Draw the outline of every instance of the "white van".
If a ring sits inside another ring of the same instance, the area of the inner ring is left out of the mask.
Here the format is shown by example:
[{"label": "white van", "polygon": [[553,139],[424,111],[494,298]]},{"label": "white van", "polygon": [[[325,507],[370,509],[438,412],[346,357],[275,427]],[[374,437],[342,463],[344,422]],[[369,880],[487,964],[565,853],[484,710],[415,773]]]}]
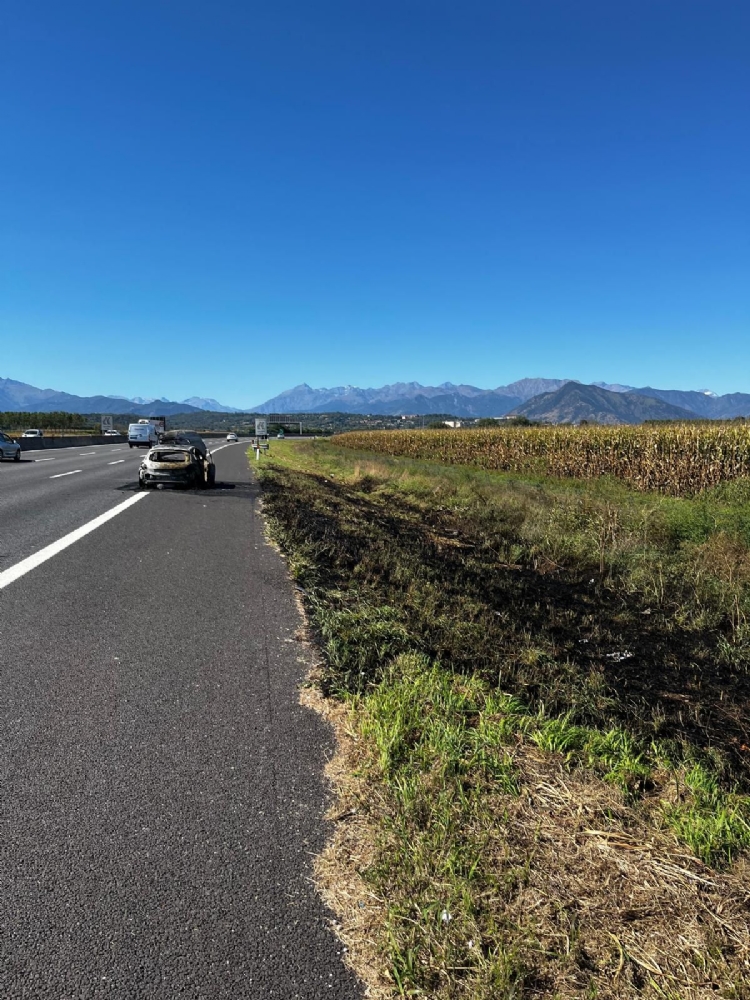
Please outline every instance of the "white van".
[{"label": "white van", "polygon": [[130,448],[135,447],[143,447],[150,448],[158,444],[159,440],[158,432],[156,427],[153,423],[145,422],[129,423],[128,434],[128,443]]}]

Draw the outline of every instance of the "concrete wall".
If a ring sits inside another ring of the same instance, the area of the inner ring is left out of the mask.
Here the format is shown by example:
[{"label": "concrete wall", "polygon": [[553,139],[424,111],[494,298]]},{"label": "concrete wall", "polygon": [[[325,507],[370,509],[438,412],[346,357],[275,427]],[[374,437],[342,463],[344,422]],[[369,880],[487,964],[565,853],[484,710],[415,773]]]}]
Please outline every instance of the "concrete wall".
[{"label": "concrete wall", "polygon": [[[119,437],[96,435],[69,436],[34,438],[25,438],[17,434],[15,438],[19,443],[23,451],[31,451],[92,445],[127,443],[127,434]],[[217,439],[226,439],[226,431],[220,432],[206,432],[201,435],[205,440],[211,440],[215,443]]]}]

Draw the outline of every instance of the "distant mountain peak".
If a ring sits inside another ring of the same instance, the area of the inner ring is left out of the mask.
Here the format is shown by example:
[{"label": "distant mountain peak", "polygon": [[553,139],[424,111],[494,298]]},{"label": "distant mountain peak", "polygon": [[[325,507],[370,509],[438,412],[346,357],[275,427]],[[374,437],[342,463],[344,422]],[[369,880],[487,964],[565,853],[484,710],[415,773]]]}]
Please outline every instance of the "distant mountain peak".
[{"label": "distant mountain peak", "polygon": [[599,388],[601,388],[610,391],[622,393],[630,392],[634,390],[634,386],[624,385],[619,383],[611,384],[600,381],[592,383],[592,384]]},{"label": "distant mountain peak", "polygon": [[223,412],[232,413],[241,412],[239,408],[225,405],[215,399],[202,397],[193,396],[181,401],[183,403],[196,408],[212,412]]}]

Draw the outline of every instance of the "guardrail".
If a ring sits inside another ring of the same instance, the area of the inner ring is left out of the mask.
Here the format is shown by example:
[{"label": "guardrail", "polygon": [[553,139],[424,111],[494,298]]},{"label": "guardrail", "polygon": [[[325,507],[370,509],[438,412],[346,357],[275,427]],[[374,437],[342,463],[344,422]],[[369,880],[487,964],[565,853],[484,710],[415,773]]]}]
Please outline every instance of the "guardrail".
[{"label": "guardrail", "polygon": [[26,438],[19,436],[15,438],[21,446],[22,451],[31,451],[90,445],[97,445],[127,441],[126,437],[117,438],[100,435],[81,435],[79,436],[63,436],[35,438]]}]

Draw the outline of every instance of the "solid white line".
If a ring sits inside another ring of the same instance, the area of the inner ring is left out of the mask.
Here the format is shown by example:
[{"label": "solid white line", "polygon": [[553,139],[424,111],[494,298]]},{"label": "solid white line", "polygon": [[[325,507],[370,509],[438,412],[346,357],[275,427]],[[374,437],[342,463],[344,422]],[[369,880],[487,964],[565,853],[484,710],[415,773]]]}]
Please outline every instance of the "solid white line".
[{"label": "solid white line", "polygon": [[49,477],[50,479],[59,478],[73,474],[82,472],[82,470],[73,470],[68,472],[54,475]]},{"label": "solid white line", "polygon": [[30,556],[10,568],[0,572],[0,589],[2,589],[76,542],[148,495],[147,493],[137,493],[115,507]]},{"label": "solid white line", "polygon": [[42,462],[51,461],[55,460],[54,456],[49,458],[35,459],[32,461],[37,462]]},{"label": "solid white line", "polygon": [[91,452],[87,453],[80,453],[80,457],[85,457],[89,456],[94,455],[97,453],[95,452]]},{"label": "solid white line", "polygon": [[112,465],[124,463],[125,459],[123,459],[114,461],[108,463],[108,465]]}]

